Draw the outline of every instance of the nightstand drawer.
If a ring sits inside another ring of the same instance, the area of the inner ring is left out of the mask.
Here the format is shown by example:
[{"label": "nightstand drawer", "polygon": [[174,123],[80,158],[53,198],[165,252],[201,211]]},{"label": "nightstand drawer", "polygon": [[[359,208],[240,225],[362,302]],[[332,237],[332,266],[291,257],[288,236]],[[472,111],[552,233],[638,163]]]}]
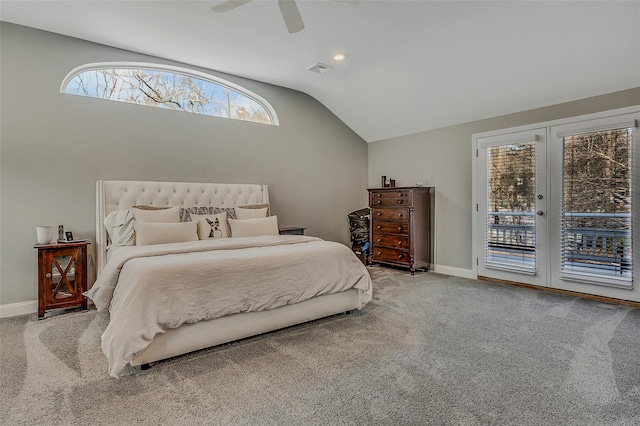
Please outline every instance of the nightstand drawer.
[{"label": "nightstand drawer", "polygon": [[402,221],[404,222],[409,220],[409,208],[401,207],[403,208],[375,208],[374,206],[372,215],[374,220],[387,220]]}]

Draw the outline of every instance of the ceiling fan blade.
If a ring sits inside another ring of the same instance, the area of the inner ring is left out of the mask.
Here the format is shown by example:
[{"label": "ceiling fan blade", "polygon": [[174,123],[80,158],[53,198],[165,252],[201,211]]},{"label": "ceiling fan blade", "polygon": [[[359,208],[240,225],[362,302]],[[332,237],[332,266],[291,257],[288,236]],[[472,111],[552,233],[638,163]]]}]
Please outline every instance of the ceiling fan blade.
[{"label": "ceiling fan blade", "polygon": [[294,0],[278,0],[278,4],[280,8],[281,12],[289,33],[296,33],[302,30],[305,26],[296,4]]},{"label": "ceiling fan blade", "polygon": [[227,12],[252,1],[253,0],[228,0],[212,7],[212,10],[216,12],[223,13]]}]

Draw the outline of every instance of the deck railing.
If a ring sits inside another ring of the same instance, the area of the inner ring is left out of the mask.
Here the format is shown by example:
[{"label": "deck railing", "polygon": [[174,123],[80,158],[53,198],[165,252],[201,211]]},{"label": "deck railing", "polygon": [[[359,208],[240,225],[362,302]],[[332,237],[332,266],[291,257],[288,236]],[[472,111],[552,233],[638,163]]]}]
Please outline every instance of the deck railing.
[{"label": "deck railing", "polygon": [[[576,268],[596,273],[600,270],[609,272],[613,270],[623,275],[630,274],[632,253],[630,223],[631,214],[627,213],[572,213],[564,213],[565,225],[562,238],[563,248],[563,268],[576,270]],[[487,241],[490,260],[493,256],[503,261],[510,258],[532,257],[536,249],[535,212],[487,212],[491,219],[488,223]],[[617,223],[609,229],[602,226],[611,225],[613,221]],[[578,223],[578,226],[567,226]]]}]

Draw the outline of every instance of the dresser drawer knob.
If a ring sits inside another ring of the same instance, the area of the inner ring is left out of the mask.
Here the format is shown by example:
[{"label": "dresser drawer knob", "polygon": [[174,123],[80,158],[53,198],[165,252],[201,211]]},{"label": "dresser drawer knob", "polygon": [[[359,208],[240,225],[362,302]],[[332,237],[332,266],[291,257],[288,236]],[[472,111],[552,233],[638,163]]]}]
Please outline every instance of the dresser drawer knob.
[{"label": "dresser drawer knob", "polygon": [[380,252],[377,252],[378,257],[379,256],[382,255],[382,252],[378,251]]},{"label": "dresser drawer knob", "polygon": [[377,204],[381,204],[381,200],[377,200]]},{"label": "dresser drawer knob", "polygon": [[[381,229],[381,225],[379,225],[378,224],[377,229]],[[400,227],[400,229],[401,229],[401,228]]]},{"label": "dresser drawer knob", "polygon": [[381,197],[381,193],[377,193],[376,195],[377,197]]},{"label": "dresser drawer knob", "polygon": [[381,212],[377,212],[377,216],[381,216]]},{"label": "dresser drawer knob", "polygon": [[401,199],[397,201],[399,202],[397,203],[402,204],[404,200]]},{"label": "dresser drawer knob", "polygon": [[401,254],[399,254],[398,257],[398,259],[402,259],[404,256]]},{"label": "dresser drawer knob", "polygon": [[402,246],[402,241],[398,241],[398,246]]},{"label": "dresser drawer knob", "polygon": [[379,237],[379,239],[377,239],[377,242],[381,242],[382,241]]},{"label": "dresser drawer knob", "polygon": [[51,278],[52,276],[52,274],[51,273],[47,273],[45,274],[46,278]]},{"label": "dresser drawer knob", "polygon": [[403,216],[403,213],[399,213],[398,216],[401,217]]},{"label": "dresser drawer knob", "polygon": [[402,231],[404,229],[402,227],[398,227],[398,231]]}]

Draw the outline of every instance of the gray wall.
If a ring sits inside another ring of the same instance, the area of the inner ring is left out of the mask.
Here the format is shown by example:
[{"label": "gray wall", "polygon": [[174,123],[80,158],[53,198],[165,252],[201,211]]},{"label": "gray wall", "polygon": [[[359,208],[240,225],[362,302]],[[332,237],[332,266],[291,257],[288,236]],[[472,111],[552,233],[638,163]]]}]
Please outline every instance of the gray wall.
[{"label": "gray wall", "polygon": [[425,185],[436,185],[436,246],[435,265],[471,270],[472,263],[472,134],[553,120],[636,105],[640,104],[640,88],[628,90],[532,110],[381,141],[369,144],[368,157],[369,161],[368,180],[369,186],[380,186],[380,176],[384,175],[396,179],[397,186],[415,185],[419,172],[426,176]]},{"label": "gray wall", "polygon": [[349,239],[347,213],[367,205],[367,144],[317,101],[302,93],[238,77],[200,69],[245,87],[268,100],[279,115],[280,126],[270,126],[61,94],[59,90],[63,78],[74,68],[85,63],[115,61],[153,62],[189,67],[181,64],[3,22],[0,26],[1,78],[1,145],[0,166],[1,198],[0,305],[37,300],[36,251],[32,248],[36,241],[35,226],[62,224],[77,237],[95,239],[95,181],[102,179],[243,183],[269,184],[272,208],[282,226],[296,225],[307,227],[307,233],[347,244]]}]

